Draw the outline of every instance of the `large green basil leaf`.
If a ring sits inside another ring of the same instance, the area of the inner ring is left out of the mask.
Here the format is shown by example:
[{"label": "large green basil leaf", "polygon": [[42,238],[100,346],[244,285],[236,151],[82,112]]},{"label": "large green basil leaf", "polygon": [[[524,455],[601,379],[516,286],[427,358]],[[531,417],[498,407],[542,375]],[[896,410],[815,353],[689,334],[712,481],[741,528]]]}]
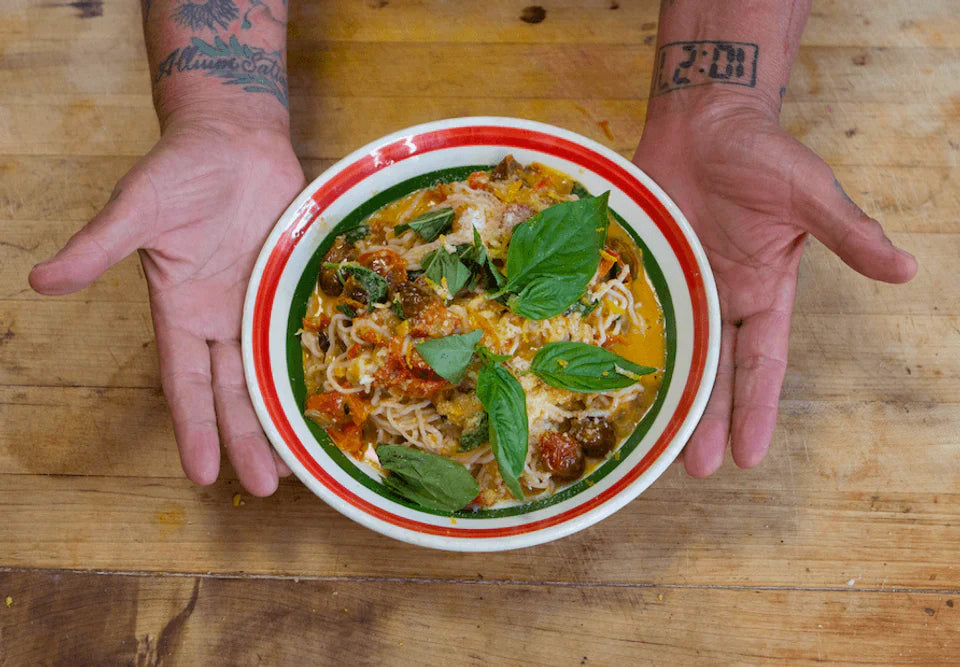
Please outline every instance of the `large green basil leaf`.
[{"label": "large green basil leaf", "polygon": [[455,385],[459,383],[471,361],[476,346],[483,334],[481,330],[475,330],[466,334],[445,336],[441,338],[429,339],[415,345],[417,350],[429,366],[439,375]]},{"label": "large green basil leaf", "polygon": [[506,284],[502,290],[517,293],[519,297],[510,301],[511,308],[519,315],[533,319],[545,319],[562,312],[580,298],[596,271],[600,261],[600,250],[604,244],[609,223],[607,204],[609,192],[599,196],[557,204],[538,213],[516,227],[510,242],[506,266]]},{"label": "large green basil leaf", "polygon": [[429,509],[444,511],[457,511],[469,503],[480,493],[477,482],[466,468],[460,464],[435,454],[400,445],[380,445],[375,449],[382,468],[391,471],[390,475],[384,477],[384,483],[402,496]]},{"label": "large green basil leaf", "polygon": [[394,233],[398,236],[408,229],[414,229],[425,241],[430,242],[435,240],[443,233],[450,229],[455,215],[452,207],[442,207],[424,213],[407,223],[394,226]]},{"label": "large green basil leaf", "polygon": [[528,446],[528,422],[526,406],[525,393],[520,383],[508,370],[498,363],[488,363],[479,373],[477,387],[477,395],[487,413],[489,422],[489,439],[499,468],[500,474],[506,485],[516,499],[522,500],[524,496],[518,479],[524,470]]},{"label": "large green basil leaf", "polygon": [[557,342],[544,345],[535,355],[530,366],[530,371],[546,383],[552,386],[572,391],[586,393],[612,390],[627,387],[638,381],[641,376],[655,372],[655,368],[638,365],[614,353],[597,346],[575,342]]},{"label": "large green basil leaf", "polygon": [[449,253],[445,248],[441,247],[423,257],[422,264],[424,274],[428,279],[446,289],[452,299],[470,279],[471,272],[458,258],[455,253]]}]

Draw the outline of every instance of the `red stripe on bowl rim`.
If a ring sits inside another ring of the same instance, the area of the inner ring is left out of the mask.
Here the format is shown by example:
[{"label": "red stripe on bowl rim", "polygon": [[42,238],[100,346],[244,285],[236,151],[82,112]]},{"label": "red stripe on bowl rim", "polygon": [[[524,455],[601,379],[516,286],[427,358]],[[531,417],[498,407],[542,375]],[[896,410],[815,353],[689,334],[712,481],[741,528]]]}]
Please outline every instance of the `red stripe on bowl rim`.
[{"label": "red stripe on bowl rim", "polygon": [[[395,141],[343,168],[311,197],[315,205],[309,221],[298,221],[283,232],[265,264],[255,299],[252,322],[252,352],[257,382],[270,418],[287,447],[316,480],[342,500],[381,521],[415,532],[454,538],[496,538],[526,534],[569,521],[601,505],[615,496],[645,472],[667,447],[680,428],[694,401],[704,374],[709,344],[709,313],[706,288],[694,252],[677,224],[665,207],[647,188],[621,166],[591,149],[565,139],[529,129],[482,125],[435,130]],[[690,370],[676,409],[656,443],[636,465],[608,488],[589,500],[559,514],[525,524],[492,528],[464,528],[426,523],[395,514],[373,504],[349,490],[323,469],[300,441],[283,410],[273,378],[269,349],[269,325],[279,280],[295,245],[330,204],[355,185],[382,168],[411,157],[437,150],[467,145],[499,145],[542,152],[570,161],[606,179],[643,209],[662,232],[677,258],[687,283],[693,312],[693,351]]]}]

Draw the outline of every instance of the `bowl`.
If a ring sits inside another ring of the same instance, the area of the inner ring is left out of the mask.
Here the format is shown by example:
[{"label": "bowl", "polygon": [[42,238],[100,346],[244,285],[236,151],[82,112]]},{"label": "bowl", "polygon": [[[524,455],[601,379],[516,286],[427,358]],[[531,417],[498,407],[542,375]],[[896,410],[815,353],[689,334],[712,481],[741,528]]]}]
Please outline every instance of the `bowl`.
[{"label": "bowl", "polygon": [[[545,124],[512,118],[474,117],[437,121],[402,130],[366,145],[329,168],[302,192],[279,219],[256,262],[246,294],[242,327],[243,361],[249,392],[266,435],[291,470],[310,490],[342,514],[384,535],[417,545],[454,551],[493,551],[525,547],[554,540],[583,529],[617,511],[647,488],[677,457],[701,417],[714,382],[720,347],[720,319],[717,292],[705,254],[682,212],[644,172],[615,152],[583,136]],[[296,333],[321,259],[320,246],[338,225],[348,226],[400,196],[441,179],[460,179],[476,168],[493,166],[509,153],[522,163],[537,161],[571,175],[593,193],[610,190],[609,206],[641,247],[645,267],[657,291],[666,318],[667,362],[658,398],[619,451],[584,478],[545,499],[471,512],[435,513],[407,504],[389,491],[373,468],[355,463],[336,448],[320,427],[303,416],[304,392],[301,351]]]}]

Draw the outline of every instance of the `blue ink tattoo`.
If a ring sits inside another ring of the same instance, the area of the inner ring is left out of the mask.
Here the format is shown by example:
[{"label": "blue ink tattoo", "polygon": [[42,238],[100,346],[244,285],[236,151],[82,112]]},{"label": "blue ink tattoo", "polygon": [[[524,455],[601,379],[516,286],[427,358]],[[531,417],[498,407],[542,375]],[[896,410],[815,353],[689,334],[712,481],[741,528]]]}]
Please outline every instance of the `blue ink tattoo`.
[{"label": "blue ink tattoo", "polygon": [[215,26],[219,25],[221,29],[227,29],[230,23],[240,15],[237,5],[231,0],[205,0],[201,2],[192,2],[188,0],[175,9],[173,15],[174,20],[182,26],[197,31],[206,28],[215,32],[218,30]]},{"label": "blue ink tattoo", "polygon": [[231,36],[228,44],[216,36],[212,45],[194,36],[190,46],[174,49],[164,60],[159,63],[155,83],[178,72],[200,71],[223,80],[223,85],[237,85],[247,92],[267,93],[273,95],[284,107],[288,108],[288,91],[285,64],[280,51],[270,51],[240,43],[236,36]]}]

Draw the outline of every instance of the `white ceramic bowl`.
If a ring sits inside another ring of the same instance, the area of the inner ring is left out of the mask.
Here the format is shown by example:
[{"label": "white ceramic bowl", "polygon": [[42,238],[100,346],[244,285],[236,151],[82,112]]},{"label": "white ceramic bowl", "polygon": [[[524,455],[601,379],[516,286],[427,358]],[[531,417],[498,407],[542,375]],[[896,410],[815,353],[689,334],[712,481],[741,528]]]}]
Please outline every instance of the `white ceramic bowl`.
[{"label": "white ceramic bowl", "polygon": [[[341,160],[310,184],[285,212],[267,240],[255,266],[246,296],[242,328],[243,360],[249,391],[264,430],[283,460],[307,487],[341,513],[378,532],[416,545],[459,551],[493,551],[523,547],[550,541],[585,528],[621,508],[648,487],[679,454],[703,412],[715,378],[720,343],[720,320],[717,294],[707,260],[695,236],[679,209],[646,174],[616,153],[587,138],[553,126],[511,118],[477,117],[438,121],[406,129],[373,142]],[[612,457],[585,478],[545,500],[472,513],[439,514],[422,510],[400,500],[386,489],[373,469],[355,464],[332,445],[322,430],[302,415],[304,393],[299,341],[295,336],[322,254],[317,250],[337,224],[361,219],[381,205],[436,179],[433,173],[460,167],[446,178],[465,178],[471,167],[496,165],[509,152],[522,163],[537,161],[576,177],[592,194],[610,190],[609,206],[642,243],[644,264],[657,289],[667,320],[668,358],[663,386],[653,407],[620,449],[620,457]]]}]

